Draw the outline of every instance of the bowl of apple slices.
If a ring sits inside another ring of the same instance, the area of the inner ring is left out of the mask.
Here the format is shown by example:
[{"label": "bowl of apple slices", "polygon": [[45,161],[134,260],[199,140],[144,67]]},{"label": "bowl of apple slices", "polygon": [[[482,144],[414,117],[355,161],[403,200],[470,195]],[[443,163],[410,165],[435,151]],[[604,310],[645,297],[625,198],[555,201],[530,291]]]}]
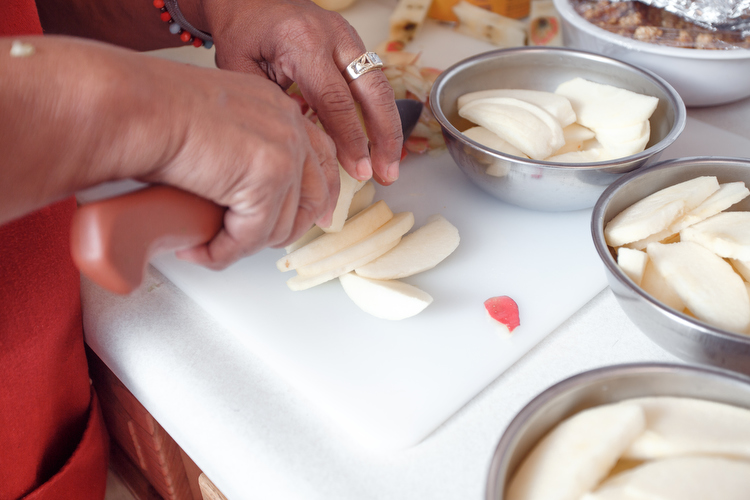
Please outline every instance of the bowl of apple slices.
[{"label": "bowl of apple slices", "polygon": [[434,82],[429,99],[434,116],[440,124],[449,152],[460,169],[479,187],[502,201],[525,208],[548,211],[568,211],[592,207],[607,186],[625,173],[654,163],[666,147],[673,143],[685,127],[686,113],[682,99],[668,83],[653,73],[607,57],[570,49],[539,47],[524,47],[487,52],[464,60],[443,72]]},{"label": "bowl of apple slices", "polygon": [[529,402],[513,419],[501,437],[490,466],[486,495],[486,500],[618,500],[653,499],[704,500],[708,498],[727,500],[745,500],[750,490],[750,377],[711,367],[653,363],[608,366],[581,373],[553,385]]},{"label": "bowl of apple slices", "polygon": [[750,160],[746,158],[695,157],[667,161],[641,171],[626,175],[611,185],[602,195],[593,210],[591,229],[596,249],[603,262],[609,283],[620,305],[632,321],[654,342],[682,359],[716,366],[750,374],[750,220],[750,192],[744,182],[750,178]]}]

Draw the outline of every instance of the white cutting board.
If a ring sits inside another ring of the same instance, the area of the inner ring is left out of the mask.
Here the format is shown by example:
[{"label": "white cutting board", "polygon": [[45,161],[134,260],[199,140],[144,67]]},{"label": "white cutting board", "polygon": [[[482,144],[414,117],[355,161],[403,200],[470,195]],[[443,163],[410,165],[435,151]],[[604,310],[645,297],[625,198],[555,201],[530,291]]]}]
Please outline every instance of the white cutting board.
[{"label": "white cutting board", "polygon": [[[497,201],[470,183],[447,154],[437,157],[408,157],[403,163],[400,181],[388,188],[378,187],[377,199],[385,199],[394,211],[414,211],[417,227],[432,213],[441,213],[459,229],[462,241],[456,252],[432,271],[403,280],[430,292],[435,301],[419,316],[395,323],[368,316],[348,299],[337,280],[303,292],[290,292],[284,282],[290,275],[278,272],[274,264],[284,251],[269,249],[241,261],[219,273],[179,261],[170,255],[158,257],[152,264],[266,362],[337,428],[349,435],[358,444],[372,450],[404,449],[421,441],[499,375],[606,286],[605,274],[590,238],[590,210],[557,214],[523,210]],[[750,156],[750,141],[696,121],[690,121],[684,135],[663,155],[663,159],[696,155]],[[435,22],[427,25],[418,41],[424,64],[444,68],[457,61],[492,47],[457,34]],[[345,14],[372,48],[386,32],[389,0],[361,0]],[[496,295],[510,295],[519,304],[522,325],[510,336],[499,333],[486,317],[483,300]],[[118,191],[118,186],[109,186],[80,196],[84,202]]]},{"label": "white cutting board", "polygon": [[[455,253],[433,270],[404,280],[430,293],[435,301],[420,315],[398,322],[380,320],[364,313],[348,299],[337,280],[306,291],[292,293],[284,283],[291,273],[279,273],[274,264],[284,251],[270,249],[243,260],[221,272],[210,271],[168,256],[159,256],[153,264],[182,290],[239,338],[344,432],[364,447],[375,450],[399,449],[417,444],[530,349],[607,285],[602,265],[595,252],[589,230],[591,209],[569,213],[545,213],[519,209],[495,200],[469,182],[446,153],[439,157],[409,157],[403,162],[401,179],[390,188],[378,187],[377,198],[385,200],[395,211],[414,211],[417,227],[432,213],[441,213],[459,229],[462,241]],[[750,141],[693,120],[684,134],[664,155],[664,159],[699,154],[747,156],[750,152]],[[486,317],[482,301],[496,295],[510,295],[520,307],[521,324],[510,337],[498,332]]]}]

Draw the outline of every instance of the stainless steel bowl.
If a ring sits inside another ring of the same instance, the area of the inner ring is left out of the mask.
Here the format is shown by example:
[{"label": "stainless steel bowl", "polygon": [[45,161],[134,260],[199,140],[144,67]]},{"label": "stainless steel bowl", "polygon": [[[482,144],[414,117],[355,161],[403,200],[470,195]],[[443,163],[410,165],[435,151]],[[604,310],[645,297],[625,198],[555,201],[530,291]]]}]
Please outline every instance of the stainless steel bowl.
[{"label": "stainless steel bowl", "polygon": [[745,49],[729,50],[706,50],[670,47],[640,41],[618,35],[605,30],[591,23],[579,15],[572,6],[570,0],[553,0],[561,19],[563,38],[567,47],[582,49],[605,55],[649,69],[660,75],[673,85],[679,93],[687,106],[711,106],[736,101],[750,96],[750,86],[747,82],[750,77],[750,50]]},{"label": "stainless steel bowl", "polygon": [[[635,202],[665,187],[702,175],[715,175],[721,183],[733,181],[750,182],[750,159],[710,157],[694,157],[667,161],[649,168],[624,176],[610,186],[602,195],[593,210],[591,228],[594,245],[603,262],[609,284],[621,306],[632,321],[649,337],[659,345],[673,354],[685,360],[712,365],[750,374],[750,336],[726,331],[709,325],[666,306],[649,295],[622,272],[604,239],[603,229],[607,222],[618,213]],[[745,199],[730,210],[750,210],[750,200]]]},{"label": "stainless steel bowl", "polygon": [[[654,163],[665,148],[674,142],[685,127],[686,111],[683,102],[671,86],[655,74],[613,59],[577,50],[554,48],[526,47],[487,52],[462,61],[443,72],[434,83],[430,97],[431,108],[442,129],[449,151],[457,165],[476,185],[502,201],[526,208],[548,211],[568,211],[592,207],[605,188],[624,173]],[[645,151],[622,159],[577,165],[532,160],[500,153],[469,139],[460,132],[473,125],[457,114],[457,98],[464,93],[495,88],[513,88],[554,91],[558,85],[576,76],[659,98],[659,104],[651,119],[652,136]],[[487,174],[488,165],[494,173],[501,172],[501,176]]]},{"label": "stainless steel bowl", "polygon": [[750,409],[750,377],[714,368],[665,364],[628,364],[605,367],[582,373],[567,379],[547,389],[525,406],[510,423],[500,440],[491,462],[486,492],[486,500],[503,500],[506,485],[523,459],[543,436],[564,419],[584,409],[636,397],[662,396],[688,397],[714,401]]}]

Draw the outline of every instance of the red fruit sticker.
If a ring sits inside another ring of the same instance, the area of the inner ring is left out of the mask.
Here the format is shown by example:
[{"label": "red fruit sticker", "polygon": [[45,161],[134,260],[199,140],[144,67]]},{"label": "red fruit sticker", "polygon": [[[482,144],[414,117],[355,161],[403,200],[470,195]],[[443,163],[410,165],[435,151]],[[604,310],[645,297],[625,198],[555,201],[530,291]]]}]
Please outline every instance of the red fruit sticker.
[{"label": "red fruit sticker", "polygon": [[520,325],[520,321],[518,307],[514,300],[507,296],[498,296],[485,300],[484,305],[490,317],[503,325],[511,332]]}]

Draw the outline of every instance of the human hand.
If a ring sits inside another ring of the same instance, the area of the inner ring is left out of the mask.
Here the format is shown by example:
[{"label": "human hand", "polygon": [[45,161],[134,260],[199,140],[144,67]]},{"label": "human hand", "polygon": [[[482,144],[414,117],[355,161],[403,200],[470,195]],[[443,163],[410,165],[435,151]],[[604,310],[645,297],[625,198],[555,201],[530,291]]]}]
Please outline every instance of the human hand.
[{"label": "human hand", "polygon": [[0,64],[4,68],[0,83],[0,106],[6,119],[0,125],[0,192],[0,222],[12,219],[82,189],[107,181],[129,178],[175,186],[227,207],[222,231],[206,245],[182,252],[181,256],[213,268],[223,268],[239,258],[269,246],[285,246],[299,237],[317,220],[329,221],[337,198],[339,176],[333,141],[301,114],[298,105],[277,86],[264,77],[179,64],[96,43],[52,36],[27,39],[37,50],[28,58],[8,57],[10,40],[0,40]]},{"label": "human hand", "polygon": [[[327,132],[335,142],[340,163],[349,174],[361,180],[374,176],[377,181],[386,185],[396,180],[403,139],[392,88],[381,71],[370,72],[347,85],[342,73],[346,66],[367,50],[355,30],[337,13],[324,10],[308,0],[216,0],[204,3],[205,28],[213,34],[217,65],[221,68],[263,75],[286,89],[295,81],[308,104],[316,111]],[[367,135],[359,122],[355,101],[360,104],[367,131]]]}]

